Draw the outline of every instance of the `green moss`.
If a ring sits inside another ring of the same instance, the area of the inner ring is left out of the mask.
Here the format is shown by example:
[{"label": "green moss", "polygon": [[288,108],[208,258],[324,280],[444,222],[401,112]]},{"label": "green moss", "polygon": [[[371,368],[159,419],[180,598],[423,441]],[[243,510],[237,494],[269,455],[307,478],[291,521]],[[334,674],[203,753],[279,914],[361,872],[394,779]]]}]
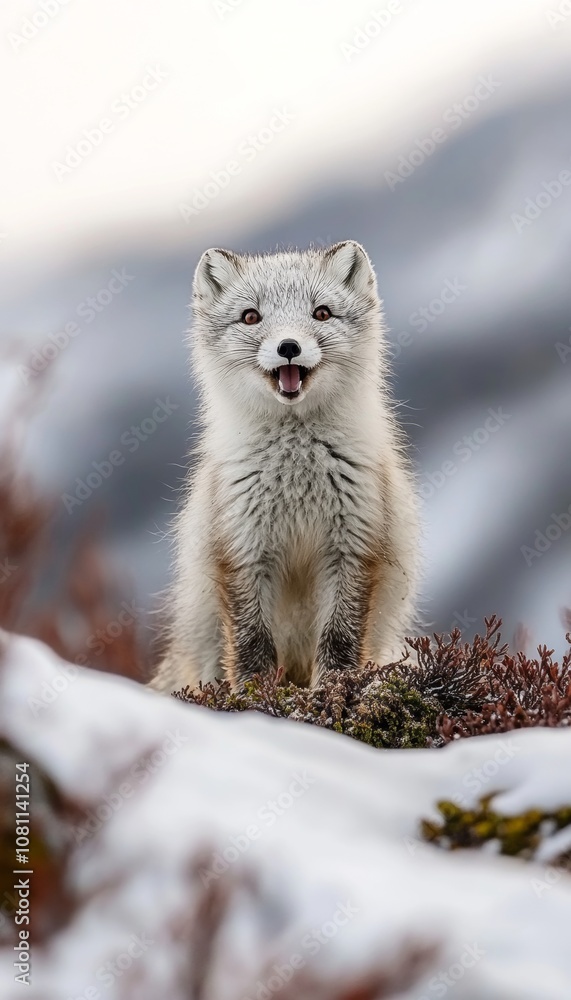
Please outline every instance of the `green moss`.
[{"label": "green moss", "polygon": [[332,671],[326,676],[322,687],[313,689],[299,687],[290,682],[282,683],[281,676],[267,677],[255,676],[245,683],[243,691],[233,692],[226,681],[193,690],[186,689],[176,695],[186,701],[219,711],[239,712],[249,710],[261,711],[269,715],[328,728],[378,748],[394,748],[425,747],[436,732],[436,725],[441,706],[433,696],[422,693],[394,671],[383,674],[375,667],[354,671]]},{"label": "green moss", "polygon": [[425,697],[396,676],[386,680],[374,680],[363,691],[359,702],[354,708],[350,717],[346,719],[342,732],[377,748],[402,748],[425,747],[430,736],[434,731],[439,709],[438,703],[432,697]]},{"label": "green moss", "polygon": [[571,807],[565,807],[552,814],[538,809],[531,809],[515,816],[505,816],[492,809],[492,795],[480,799],[478,807],[473,810],[464,810],[454,803],[446,800],[436,804],[443,822],[423,820],[421,826],[423,839],[450,850],[461,848],[481,848],[486,842],[497,841],[499,853],[506,855],[532,858],[542,839],[541,826],[548,822],[554,831],[571,824]]}]

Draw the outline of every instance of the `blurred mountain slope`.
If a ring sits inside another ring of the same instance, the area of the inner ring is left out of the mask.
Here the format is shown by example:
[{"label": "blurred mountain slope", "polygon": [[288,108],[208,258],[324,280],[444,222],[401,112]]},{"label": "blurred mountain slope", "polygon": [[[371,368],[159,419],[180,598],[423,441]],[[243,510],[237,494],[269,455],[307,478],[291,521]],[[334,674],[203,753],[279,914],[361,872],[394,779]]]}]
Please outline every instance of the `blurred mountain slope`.
[{"label": "blurred mountain slope", "polygon": [[[277,245],[325,243],[349,237],[363,241],[376,265],[395,354],[395,393],[410,436],[426,501],[427,618],[440,628],[450,627],[459,613],[477,621],[492,610],[504,618],[507,634],[524,618],[538,639],[563,648],[564,638],[556,610],[571,599],[571,531],[529,567],[520,549],[571,503],[571,372],[556,351],[556,343],[569,343],[571,316],[568,261],[571,238],[571,188],[567,188],[518,233],[512,217],[571,164],[569,137],[569,92],[557,92],[533,105],[520,106],[479,122],[476,114],[391,192],[380,169],[377,184],[307,192],[297,211],[284,218],[277,203],[271,219],[262,223],[252,205],[252,227],[237,241],[225,230],[222,195],[213,209],[209,243],[247,251],[271,250]],[[183,333],[187,326],[192,271],[202,250],[183,225],[166,221],[163,230],[110,246],[96,258],[74,261],[28,286],[20,282],[5,298],[2,327],[11,337],[22,334],[42,350],[52,334],[74,318],[82,328],[51,364],[51,396],[24,457],[48,490],[67,494],[115,449],[125,461],[69,514],[62,502],[54,530],[63,551],[100,503],[107,509],[109,546],[132,569],[141,601],[168,581],[169,546],[153,544],[152,531],[161,534],[174,511],[189,439],[196,430],[196,398],[190,382]],[[454,457],[454,444],[474,431],[500,406],[510,419],[464,463],[455,459],[456,473],[437,489],[426,479]],[[121,442],[168,398],[173,413],[135,448]],[[107,289],[114,269],[127,275],[125,286],[87,322],[87,298]],[[422,326],[418,311],[438,299],[447,282],[459,290],[454,299]],[[371,160],[382,147],[383,135],[371,135]]]}]

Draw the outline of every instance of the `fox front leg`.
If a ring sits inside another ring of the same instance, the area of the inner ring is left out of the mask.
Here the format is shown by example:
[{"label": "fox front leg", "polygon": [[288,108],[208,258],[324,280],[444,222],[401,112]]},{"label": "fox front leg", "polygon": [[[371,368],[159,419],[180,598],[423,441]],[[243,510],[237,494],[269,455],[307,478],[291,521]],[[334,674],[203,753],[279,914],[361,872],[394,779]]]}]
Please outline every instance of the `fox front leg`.
[{"label": "fox front leg", "polygon": [[219,589],[225,642],[223,658],[224,670],[234,689],[241,689],[247,680],[257,673],[262,674],[272,672],[277,668],[277,654],[269,623],[269,610],[271,598],[271,569],[265,564],[252,564],[238,568],[225,565],[223,573],[219,573]]},{"label": "fox front leg", "polygon": [[361,666],[367,659],[366,642],[370,610],[377,584],[377,574],[367,561],[338,557],[329,561],[321,580],[320,611],[318,618],[320,627],[315,660],[312,676],[312,686],[319,684],[329,669],[351,669]]}]

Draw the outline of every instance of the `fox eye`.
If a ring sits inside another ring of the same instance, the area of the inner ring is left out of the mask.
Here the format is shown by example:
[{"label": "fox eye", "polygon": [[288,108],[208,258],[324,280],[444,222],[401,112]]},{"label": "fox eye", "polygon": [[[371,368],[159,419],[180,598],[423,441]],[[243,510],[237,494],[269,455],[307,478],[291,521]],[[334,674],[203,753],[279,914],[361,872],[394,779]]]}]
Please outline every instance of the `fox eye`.
[{"label": "fox eye", "polygon": [[316,308],[313,313],[313,318],[319,321],[323,322],[329,319],[332,315],[331,311],[328,306],[323,305]]},{"label": "fox eye", "polygon": [[241,317],[241,321],[247,325],[253,325],[258,323],[261,321],[261,317],[257,310],[253,309],[248,309],[243,312]]}]

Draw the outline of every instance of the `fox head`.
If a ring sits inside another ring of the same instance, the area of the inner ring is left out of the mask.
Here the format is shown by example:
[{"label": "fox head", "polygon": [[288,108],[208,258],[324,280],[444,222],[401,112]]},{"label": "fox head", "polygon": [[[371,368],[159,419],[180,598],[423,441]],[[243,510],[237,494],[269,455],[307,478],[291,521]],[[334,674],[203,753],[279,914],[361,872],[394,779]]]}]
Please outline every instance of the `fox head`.
[{"label": "fox head", "polygon": [[281,407],[295,408],[300,416],[314,409],[337,405],[344,400],[359,400],[359,386],[377,381],[381,355],[381,308],[372,265],[363,247],[353,241],[344,241],[324,250],[288,251],[265,255],[239,255],[228,250],[210,249],[203,254],[195,272],[193,292],[195,369],[209,399],[214,403],[230,398],[252,411],[282,413]]}]

